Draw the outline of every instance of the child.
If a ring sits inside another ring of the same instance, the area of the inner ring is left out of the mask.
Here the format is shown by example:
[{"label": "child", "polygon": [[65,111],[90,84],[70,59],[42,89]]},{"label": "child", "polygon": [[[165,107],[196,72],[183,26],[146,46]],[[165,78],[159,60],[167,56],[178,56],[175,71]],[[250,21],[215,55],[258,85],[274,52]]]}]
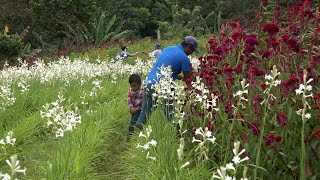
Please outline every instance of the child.
[{"label": "child", "polygon": [[127,60],[128,57],[132,57],[136,55],[138,53],[132,53],[134,54],[127,52],[127,48],[126,46],[122,46],[121,48],[121,52],[116,56],[116,60]]},{"label": "child", "polygon": [[134,131],[134,126],[140,114],[141,110],[142,101],[143,95],[143,89],[141,86],[141,79],[139,75],[137,74],[132,74],[129,78],[130,90],[129,88],[128,95],[128,105],[130,110],[131,116],[131,120],[129,124],[128,131],[128,136],[127,140],[131,139],[130,138],[130,135],[132,135]]}]

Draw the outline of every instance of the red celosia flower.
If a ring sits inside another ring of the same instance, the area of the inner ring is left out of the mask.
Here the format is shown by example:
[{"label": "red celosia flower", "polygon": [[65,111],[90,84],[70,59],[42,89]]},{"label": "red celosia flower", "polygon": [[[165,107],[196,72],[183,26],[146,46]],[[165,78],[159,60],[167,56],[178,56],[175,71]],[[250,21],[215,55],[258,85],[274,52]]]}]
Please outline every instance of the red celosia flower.
[{"label": "red celosia flower", "polygon": [[309,19],[315,18],[315,16],[311,10],[307,10],[303,12],[303,16],[308,18]]},{"label": "red celosia flower", "polygon": [[245,40],[246,45],[255,46],[253,45],[258,45],[259,44],[256,36],[255,35],[252,35],[248,36]]},{"label": "red celosia flower", "polygon": [[269,58],[273,52],[273,50],[268,50],[270,51],[266,51],[262,54],[262,58],[265,59],[269,59]]},{"label": "red celosia flower", "polygon": [[267,146],[271,146],[274,142],[278,142],[281,141],[282,137],[280,136],[278,136],[273,133],[269,133],[267,136],[267,139],[266,137],[265,143]]},{"label": "red celosia flower", "polygon": [[228,22],[227,24],[231,26],[232,28],[236,28],[240,26],[240,22],[239,21],[235,21],[233,22]]},{"label": "red celosia flower", "polygon": [[312,133],[311,138],[316,138],[319,143],[320,141],[320,128],[318,129]]},{"label": "red celosia flower", "polygon": [[275,50],[280,44],[280,42],[276,40],[270,40],[269,42],[268,40],[268,45],[274,48]]},{"label": "red celosia flower", "polygon": [[289,41],[289,36],[286,34],[282,35],[281,37],[283,41],[283,42],[287,43],[288,39]]},{"label": "red celosia flower", "polygon": [[275,34],[279,32],[279,26],[277,24],[273,23],[266,23],[263,28],[263,31],[268,33],[270,36],[274,36]]},{"label": "red celosia flower", "polygon": [[262,96],[261,98],[259,94],[255,94],[254,96],[254,100],[260,102],[263,100]]},{"label": "red celosia flower", "polygon": [[282,125],[287,126],[288,124],[287,115],[284,113],[282,112],[278,114],[277,117],[277,121],[279,125]]},{"label": "red celosia flower", "polygon": [[267,83],[261,83],[260,85],[262,89],[265,89],[267,85],[265,84]]},{"label": "red celosia flower", "polygon": [[256,122],[251,122],[250,124],[249,122],[250,128],[251,130],[253,135],[259,135],[260,131],[258,126]]},{"label": "red celosia flower", "polygon": [[297,39],[295,38],[290,38],[287,42],[289,49],[293,51],[298,53],[300,51],[300,47]]},{"label": "red celosia flower", "polygon": [[226,113],[230,113],[231,111],[232,106],[231,103],[228,103],[225,107],[225,111]]},{"label": "red celosia flower", "polygon": [[250,70],[250,73],[254,75],[255,76],[261,76],[265,75],[265,72],[264,71],[259,69],[260,68],[254,67],[253,66]]},{"label": "red celosia flower", "polygon": [[319,92],[313,96],[314,99],[319,100],[320,96],[320,92]]},{"label": "red celosia flower", "polygon": [[268,0],[261,0],[261,3],[263,7],[266,7],[268,3]]},{"label": "red celosia flower", "polygon": [[242,73],[242,63],[238,63],[236,67],[236,69],[235,69],[238,74]]}]

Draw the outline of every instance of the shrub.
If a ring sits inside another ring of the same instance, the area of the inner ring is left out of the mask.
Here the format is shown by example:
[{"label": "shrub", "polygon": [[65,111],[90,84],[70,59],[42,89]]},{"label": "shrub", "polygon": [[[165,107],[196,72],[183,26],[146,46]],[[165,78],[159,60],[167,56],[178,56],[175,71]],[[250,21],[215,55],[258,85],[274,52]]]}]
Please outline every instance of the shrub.
[{"label": "shrub", "polygon": [[21,55],[22,52],[24,47],[24,43],[23,43],[18,35],[10,35],[0,34],[0,58],[4,58],[1,60],[12,60],[18,56]]}]

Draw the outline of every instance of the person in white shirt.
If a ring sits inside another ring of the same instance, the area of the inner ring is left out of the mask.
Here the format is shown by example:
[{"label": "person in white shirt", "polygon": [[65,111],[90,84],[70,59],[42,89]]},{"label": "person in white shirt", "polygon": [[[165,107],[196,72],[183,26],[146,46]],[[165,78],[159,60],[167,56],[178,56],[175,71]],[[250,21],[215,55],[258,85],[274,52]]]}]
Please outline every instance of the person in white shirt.
[{"label": "person in white shirt", "polygon": [[161,53],[162,52],[160,48],[161,48],[161,47],[160,43],[156,43],[155,46],[155,50],[150,53],[148,53],[149,57],[157,59]]}]

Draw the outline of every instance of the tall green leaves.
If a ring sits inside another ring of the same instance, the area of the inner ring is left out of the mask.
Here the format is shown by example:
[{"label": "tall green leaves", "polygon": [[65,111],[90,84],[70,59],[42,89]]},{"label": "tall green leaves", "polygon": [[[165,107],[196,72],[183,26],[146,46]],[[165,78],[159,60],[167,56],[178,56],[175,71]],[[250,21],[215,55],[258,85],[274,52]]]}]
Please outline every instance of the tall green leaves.
[{"label": "tall green leaves", "polygon": [[93,21],[89,26],[90,27],[82,26],[77,26],[73,27],[69,26],[69,32],[64,32],[74,40],[78,40],[85,44],[91,43],[90,44],[98,45],[106,43],[110,41],[121,39],[129,35],[130,31],[126,30],[122,31],[123,26],[124,22],[122,21],[117,21],[117,19],[116,15],[112,16],[112,18],[110,19],[106,18],[105,13],[99,10],[96,14],[96,16]]}]

